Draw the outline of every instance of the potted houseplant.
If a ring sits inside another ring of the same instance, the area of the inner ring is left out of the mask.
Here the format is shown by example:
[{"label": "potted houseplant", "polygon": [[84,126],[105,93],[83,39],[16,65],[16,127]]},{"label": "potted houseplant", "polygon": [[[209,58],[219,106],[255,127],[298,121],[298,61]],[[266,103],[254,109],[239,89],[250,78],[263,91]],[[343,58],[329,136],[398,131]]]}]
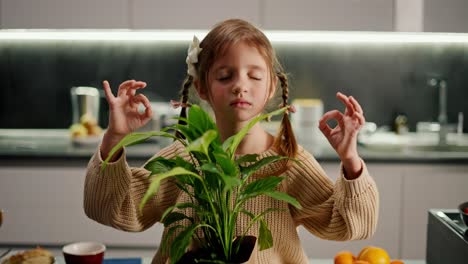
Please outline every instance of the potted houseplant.
[{"label": "potted houseplant", "polygon": [[[190,197],[191,202],[175,204],[166,210],[161,219],[170,234],[179,231],[169,246],[166,240],[161,245],[164,251],[168,249],[172,264],[180,260],[184,263],[189,263],[188,258],[195,258],[199,261],[215,263],[241,263],[247,261],[257,239],[260,250],[272,247],[272,236],[268,226],[263,217],[270,212],[281,209],[275,208],[270,208],[256,215],[249,211],[244,206],[245,202],[260,195],[266,195],[276,199],[284,201],[299,208],[300,204],[292,197],[276,190],[284,177],[272,176],[247,181],[257,170],[274,162],[289,158],[282,156],[270,156],[262,158],[255,154],[239,156],[235,155],[237,147],[252,126],[261,120],[284,112],[286,108],[256,117],[236,134],[221,142],[218,130],[210,116],[197,105],[192,105],[189,110],[187,118],[179,118],[182,122],[159,131],[129,134],[114,147],[102,166],[102,170],[116,151],[122,147],[140,143],[153,136],[170,137],[184,145],[191,160],[186,160],[180,157],[169,159],[162,157],[157,157],[147,162],[145,168],[151,172],[151,183],[140,204],[140,210],[149,199],[157,193],[162,180],[172,177],[177,178],[177,186]],[[240,214],[246,214],[251,222],[242,235],[236,236],[235,232],[236,220]],[[255,222],[259,227],[258,238],[253,238],[245,235]],[[186,253],[191,241],[197,245],[198,251]],[[179,209],[191,208],[194,213],[193,217],[183,214]],[[246,259],[241,259],[242,251],[250,246]],[[189,221],[190,225],[181,225],[176,223],[183,220]],[[176,137],[170,130],[180,133],[183,137]],[[197,234],[200,229],[203,236]]]}]

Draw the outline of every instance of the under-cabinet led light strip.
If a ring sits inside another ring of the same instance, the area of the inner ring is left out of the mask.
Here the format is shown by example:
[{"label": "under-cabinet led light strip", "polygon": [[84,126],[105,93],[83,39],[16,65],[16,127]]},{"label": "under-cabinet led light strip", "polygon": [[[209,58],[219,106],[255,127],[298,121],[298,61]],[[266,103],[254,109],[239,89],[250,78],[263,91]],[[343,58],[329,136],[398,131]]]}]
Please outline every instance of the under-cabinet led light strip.
[{"label": "under-cabinet led light strip", "polygon": [[[327,31],[264,31],[272,42],[289,43],[341,43],[345,44],[360,43],[468,43],[468,34],[462,33],[415,33],[393,32],[349,32]],[[194,35],[202,39],[207,33],[207,31],[193,30],[148,30],[150,31],[130,30],[0,30],[0,40],[69,40],[92,41],[191,41]]]}]

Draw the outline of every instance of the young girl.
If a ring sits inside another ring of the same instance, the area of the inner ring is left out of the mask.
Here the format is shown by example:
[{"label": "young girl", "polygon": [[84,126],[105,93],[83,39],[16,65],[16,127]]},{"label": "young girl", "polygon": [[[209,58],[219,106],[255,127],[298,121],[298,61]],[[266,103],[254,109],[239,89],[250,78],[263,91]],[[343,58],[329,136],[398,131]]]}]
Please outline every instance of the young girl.
[{"label": "young girl", "polygon": [[[308,259],[301,246],[296,227],[302,225],[313,234],[323,239],[340,240],[365,239],[373,234],[376,227],[379,201],[377,189],[357,151],[357,134],[364,122],[363,110],[354,98],[338,93],[337,98],[347,107],[344,113],[334,110],[325,113],[318,125],[341,159],[341,175],[334,185],[312,155],[296,144],[287,113],[283,116],[280,132],[276,137],[268,133],[258,124],[252,128],[237,149],[237,154],[258,153],[262,157],[281,154],[301,160],[301,166],[294,162],[278,162],[256,173],[255,177],[282,175],[287,177],[280,188],[297,199],[302,206],[300,210],[269,197],[261,196],[247,205],[252,212],[269,208],[285,208],[286,210],[272,212],[265,217],[273,236],[273,248],[261,251],[255,249],[251,259],[252,263],[308,263]],[[263,112],[267,103],[273,96],[279,83],[282,90],[282,106],[288,106],[288,85],[287,78],[276,58],[274,51],[269,41],[261,31],[245,21],[235,19],[224,21],[216,25],[200,44],[195,38],[187,56],[188,74],[183,86],[180,106],[184,117],[190,87],[195,88],[200,98],[208,102],[214,112],[216,122],[223,140],[237,132],[253,118]],[[110,109],[109,126],[97,151],[89,163],[85,185],[84,205],[86,214],[91,218],[103,224],[127,231],[141,231],[159,221],[163,212],[170,206],[187,198],[171,180],[163,181],[157,196],[144,207],[142,215],[138,211],[138,206],[149,185],[148,171],[143,168],[130,168],[125,159],[125,148],[115,155],[103,174],[99,174],[101,164],[113,146],[125,136],[142,126],[151,118],[152,114],[148,99],[142,94],[136,94],[137,90],[146,87],[145,82],[130,80],[120,84],[117,96],[113,95],[107,80],[103,84]],[[176,142],[160,151],[157,155],[166,157],[185,156],[183,146]],[[168,254],[159,250],[153,259],[153,263],[168,263]],[[237,232],[241,234],[249,220],[247,216],[238,218]],[[327,125],[327,120],[337,120],[337,126],[332,128]],[[146,111],[140,114],[137,107],[141,103],[145,105]],[[249,234],[255,236],[258,229],[252,228]],[[166,230],[162,239],[166,239]]]}]

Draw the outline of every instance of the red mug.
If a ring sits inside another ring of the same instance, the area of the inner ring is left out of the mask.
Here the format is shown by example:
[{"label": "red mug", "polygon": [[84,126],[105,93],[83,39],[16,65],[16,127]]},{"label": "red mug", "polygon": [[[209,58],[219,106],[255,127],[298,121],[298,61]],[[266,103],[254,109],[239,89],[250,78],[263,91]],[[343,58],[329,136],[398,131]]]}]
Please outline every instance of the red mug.
[{"label": "red mug", "polygon": [[66,264],[102,264],[106,247],[104,244],[97,242],[78,242],[63,246],[62,250]]}]

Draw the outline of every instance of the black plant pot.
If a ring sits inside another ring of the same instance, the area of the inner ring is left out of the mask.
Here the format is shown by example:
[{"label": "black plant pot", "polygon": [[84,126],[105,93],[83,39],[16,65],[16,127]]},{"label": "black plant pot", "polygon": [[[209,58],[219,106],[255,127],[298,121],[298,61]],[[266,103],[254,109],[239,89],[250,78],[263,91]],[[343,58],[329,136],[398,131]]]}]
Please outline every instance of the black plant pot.
[{"label": "black plant pot", "polygon": [[[245,236],[241,243],[240,249],[238,254],[233,258],[236,258],[230,261],[225,264],[239,264],[246,263],[249,261],[256,243],[256,236]],[[211,259],[210,253],[200,249],[198,250],[187,251],[177,263],[180,264],[187,264],[206,263],[210,262],[204,262],[199,260],[207,260]],[[237,240],[240,238],[238,237],[235,239]],[[234,241],[234,246],[236,246],[235,243]]]}]

